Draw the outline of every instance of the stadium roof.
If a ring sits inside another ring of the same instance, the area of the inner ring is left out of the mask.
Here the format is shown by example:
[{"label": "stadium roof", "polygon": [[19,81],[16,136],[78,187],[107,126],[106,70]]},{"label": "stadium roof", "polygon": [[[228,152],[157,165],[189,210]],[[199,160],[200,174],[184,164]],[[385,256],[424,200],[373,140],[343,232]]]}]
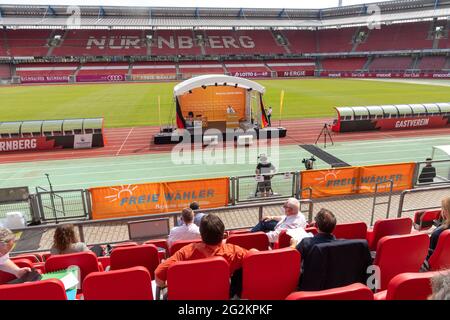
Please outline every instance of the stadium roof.
[{"label": "stadium roof", "polygon": [[0,26],[11,28],[65,28],[72,29],[95,28],[126,29],[144,28],[148,29],[157,28],[291,28],[324,28],[357,25],[367,25],[374,22],[387,23],[406,21],[426,20],[436,18],[447,19],[450,15],[450,0],[397,0],[367,5],[356,5],[323,9],[262,9],[208,8],[130,7],[83,6],[79,7],[67,6],[52,6],[0,5]]}]

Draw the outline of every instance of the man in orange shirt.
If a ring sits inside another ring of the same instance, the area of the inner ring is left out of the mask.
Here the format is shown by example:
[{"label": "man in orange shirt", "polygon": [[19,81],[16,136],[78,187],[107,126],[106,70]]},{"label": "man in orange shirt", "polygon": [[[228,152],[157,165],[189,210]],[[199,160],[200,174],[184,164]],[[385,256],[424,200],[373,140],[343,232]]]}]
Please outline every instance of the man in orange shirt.
[{"label": "man in orange shirt", "polygon": [[242,267],[242,263],[243,259],[249,250],[244,249],[238,246],[231,244],[223,243],[223,239],[225,228],[223,223],[219,217],[213,214],[208,214],[203,217],[200,224],[201,243],[193,243],[185,246],[178,251],[172,256],[160,264],[155,271],[155,280],[157,285],[164,288],[167,277],[167,271],[170,266],[179,261],[193,260],[217,256],[223,257],[228,263],[230,267],[230,275]]}]

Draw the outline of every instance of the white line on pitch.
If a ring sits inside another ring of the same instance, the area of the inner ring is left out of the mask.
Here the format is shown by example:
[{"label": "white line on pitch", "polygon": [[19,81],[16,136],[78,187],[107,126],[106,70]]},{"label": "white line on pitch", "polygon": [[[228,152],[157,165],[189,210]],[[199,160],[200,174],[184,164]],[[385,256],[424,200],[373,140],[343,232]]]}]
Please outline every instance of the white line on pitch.
[{"label": "white line on pitch", "polygon": [[117,157],[120,153],[123,147],[127,141],[134,128],[135,127],[132,127],[124,141],[120,148],[116,154]]}]

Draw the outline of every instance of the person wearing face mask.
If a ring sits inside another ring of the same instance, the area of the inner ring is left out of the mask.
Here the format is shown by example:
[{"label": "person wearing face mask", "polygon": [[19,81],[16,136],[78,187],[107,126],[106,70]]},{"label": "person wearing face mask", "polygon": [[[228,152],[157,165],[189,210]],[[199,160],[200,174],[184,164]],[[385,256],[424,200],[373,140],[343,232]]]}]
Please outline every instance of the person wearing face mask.
[{"label": "person wearing face mask", "polygon": [[0,270],[14,275],[18,278],[20,278],[26,274],[27,272],[31,272],[31,269],[27,267],[19,268],[11,259],[10,261],[9,253],[12,249],[14,245],[15,241],[15,235],[8,229],[0,226]]}]

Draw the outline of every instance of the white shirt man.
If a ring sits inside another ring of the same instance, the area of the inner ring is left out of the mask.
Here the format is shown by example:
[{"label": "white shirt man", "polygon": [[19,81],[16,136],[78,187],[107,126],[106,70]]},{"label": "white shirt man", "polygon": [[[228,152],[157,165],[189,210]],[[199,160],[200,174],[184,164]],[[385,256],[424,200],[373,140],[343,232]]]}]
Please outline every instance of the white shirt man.
[{"label": "white shirt man", "polygon": [[168,243],[169,247],[176,241],[185,240],[195,240],[201,238],[200,234],[199,227],[193,223],[194,221],[194,214],[191,208],[186,208],[182,210],[182,220],[185,224],[173,228],[170,232],[168,239]]},{"label": "white shirt man", "polygon": [[265,234],[269,237],[269,242],[273,243],[278,241],[278,238],[282,230],[291,229],[301,228],[305,228],[307,224],[305,216],[301,213],[300,208],[300,204],[298,200],[294,198],[290,198],[284,203],[283,207],[285,211],[285,215],[279,216],[267,216],[262,220],[274,220],[278,221],[274,229],[274,231],[270,231]]}]

